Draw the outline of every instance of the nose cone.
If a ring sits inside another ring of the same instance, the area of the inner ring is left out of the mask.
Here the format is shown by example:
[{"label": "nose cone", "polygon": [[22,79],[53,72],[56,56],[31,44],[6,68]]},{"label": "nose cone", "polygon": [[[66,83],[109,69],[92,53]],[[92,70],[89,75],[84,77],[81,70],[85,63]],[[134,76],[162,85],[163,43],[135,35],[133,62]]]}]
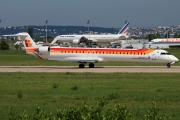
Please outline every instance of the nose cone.
[{"label": "nose cone", "polygon": [[174,56],[170,59],[174,62],[178,62],[180,60]]},{"label": "nose cone", "polygon": [[179,59],[175,57],[175,61],[178,62],[179,60]]}]

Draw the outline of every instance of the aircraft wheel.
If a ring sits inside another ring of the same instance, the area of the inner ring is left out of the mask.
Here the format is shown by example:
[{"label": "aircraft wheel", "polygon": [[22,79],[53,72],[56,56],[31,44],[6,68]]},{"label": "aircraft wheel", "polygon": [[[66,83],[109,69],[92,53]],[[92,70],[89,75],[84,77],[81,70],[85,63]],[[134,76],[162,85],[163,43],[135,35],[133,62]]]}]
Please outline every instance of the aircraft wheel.
[{"label": "aircraft wheel", "polygon": [[80,65],[79,63],[79,68],[84,68],[85,66],[82,62]]},{"label": "aircraft wheel", "polygon": [[167,62],[167,68],[170,68],[171,67],[169,62],[168,64]]},{"label": "aircraft wheel", "polygon": [[89,68],[94,68],[94,64],[93,63],[89,63]]}]

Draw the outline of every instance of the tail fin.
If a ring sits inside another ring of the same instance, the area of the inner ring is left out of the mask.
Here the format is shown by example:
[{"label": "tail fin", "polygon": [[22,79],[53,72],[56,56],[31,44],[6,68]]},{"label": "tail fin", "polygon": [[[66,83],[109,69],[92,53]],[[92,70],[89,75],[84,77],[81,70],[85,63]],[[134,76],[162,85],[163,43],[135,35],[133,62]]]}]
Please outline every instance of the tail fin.
[{"label": "tail fin", "polygon": [[126,21],[124,26],[119,30],[118,34],[125,34],[125,36],[128,32],[129,28],[129,22]]},{"label": "tail fin", "polygon": [[23,44],[25,48],[38,48],[38,47],[34,41],[33,40],[28,33],[24,32],[22,33],[21,33],[10,35],[3,35],[6,36],[16,36],[21,40],[23,41]]},{"label": "tail fin", "polygon": [[23,41],[23,44],[25,48],[37,48],[38,47],[34,41],[33,40],[28,33],[19,33],[15,35],[18,36],[20,39],[21,40]]}]

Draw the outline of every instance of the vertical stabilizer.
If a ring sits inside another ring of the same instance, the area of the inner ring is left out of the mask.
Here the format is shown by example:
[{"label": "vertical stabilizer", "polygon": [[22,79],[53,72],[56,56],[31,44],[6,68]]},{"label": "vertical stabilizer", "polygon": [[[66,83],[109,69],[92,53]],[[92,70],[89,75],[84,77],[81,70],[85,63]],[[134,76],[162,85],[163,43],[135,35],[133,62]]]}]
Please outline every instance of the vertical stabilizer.
[{"label": "vertical stabilizer", "polygon": [[19,33],[14,36],[18,36],[19,39],[23,41],[23,44],[25,48],[37,48],[38,47],[34,41],[33,40],[28,33]]},{"label": "vertical stabilizer", "polygon": [[125,34],[125,36],[128,32],[129,28],[129,22],[126,21],[124,26],[119,30],[118,34]]}]

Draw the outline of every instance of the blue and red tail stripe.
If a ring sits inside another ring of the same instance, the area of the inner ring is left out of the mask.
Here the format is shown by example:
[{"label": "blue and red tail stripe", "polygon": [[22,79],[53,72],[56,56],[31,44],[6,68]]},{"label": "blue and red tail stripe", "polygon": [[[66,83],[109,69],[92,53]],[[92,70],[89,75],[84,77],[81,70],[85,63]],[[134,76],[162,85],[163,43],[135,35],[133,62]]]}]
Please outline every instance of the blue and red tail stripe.
[{"label": "blue and red tail stripe", "polygon": [[119,32],[118,34],[127,34],[129,25],[129,22],[127,22]]}]

